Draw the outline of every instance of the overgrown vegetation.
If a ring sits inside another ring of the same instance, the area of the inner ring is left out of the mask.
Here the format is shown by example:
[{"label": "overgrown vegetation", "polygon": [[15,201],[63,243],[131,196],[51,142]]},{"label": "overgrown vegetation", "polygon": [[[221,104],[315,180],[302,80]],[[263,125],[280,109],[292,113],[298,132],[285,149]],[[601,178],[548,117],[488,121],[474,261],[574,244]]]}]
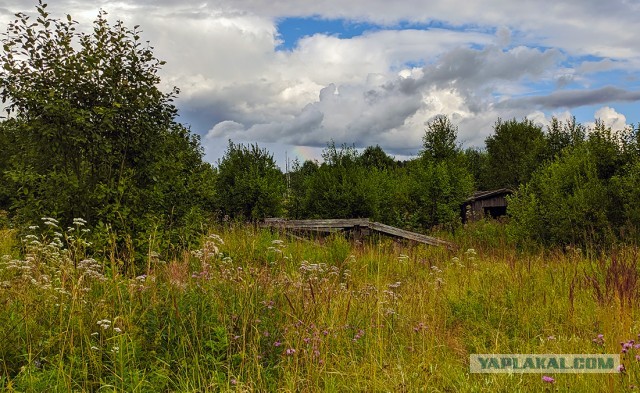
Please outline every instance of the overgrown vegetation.
[{"label": "overgrown vegetation", "polygon": [[67,227],[75,217],[81,217],[95,224],[100,240],[95,247],[107,247],[111,241],[117,244],[117,257],[125,263],[135,257],[134,252],[161,245],[165,249],[171,245],[188,244],[196,233],[188,229],[198,228],[210,207],[212,199],[213,168],[203,160],[198,138],[174,120],[177,112],[171,102],[177,92],[163,93],[156,87],[160,80],[157,74],[162,62],[154,58],[152,48],[142,44],[138,27],[131,30],[119,22],[112,26],[108,23],[104,11],[99,14],[90,34],[76,32],[76,23],[70,16],[64,20],[52,19],[46,9],[46,4],[39,4],[35,22],[25,14],[19,14],[8,26],[0,56],[0,93],[9,117],[0,126],[0,148],[2,152],[0,163],[0,208],[10,211],[17,225],[28,226],[44,216],[55,216]]},{"label": "overgrown vegetation", "polygon": [[[467,227],[469,237],[451,239],[461,244],[477,241],[473,231],[493,232],[492,243],[453,252],[438,248],[412,247],[390,241],[354,245],[340,235],[321,242],[291,241],[277,233],[256,230],[243,225],[222,228],[205,239],[202,247],[167,262],[150,255],[148,269],[134,277],[120,275],[105,262],[94,261],[85,254],[84,223],[78,220],[72,231],[63,231],[49,218],[22,241],[27,254],[3,257],[0,267],[0,321],[0,388],[4,391],[198,391],[542,391],[546,389],[583,392],[626,391],[639,383],[640,371],[633,346],[621,356],[627,372],[608,375],[546,373],[556,379],[554,385],[544,382],[539,374],[507,375],[468,374],[468,358],[473,353],[621,353],[620,342],[632,341],[638,333],[638,249],[621,247],[608,254],[584,254],[579,250],[518,254],[508,243],[498,223],[483,222]],[[0,251],[11,250],[0,235]]]},{"label": "overgrown vegetation", "polygon": [[[457,127],[443,115],[427,122],[420,156],[401,163],[374,145],[360,150],[330,141],[320,162],[295,162],[292,171],[283,175],[268,150],[229,142],[226,154],[213,166],[205,162],[198,137],[176,121],[177,112],[172,102],[178,91],[160,92],[158,72],[162,64],[140,40],[140,28],[108,23],[104,11],[99,14],[90,33],[77,33],[74,19],[52,19],[45,4],[39,3],[35,22],[22,13],[8,27],[0,57],[0,94],[8,112],[0,127],[0,389],[4,391],[512,391],[624,391],[640,384],[635,337],[638,333],[638,223],[640,219],[640,129],[611,130],[598,120],[591,129],[574,121],[553,121],[546,130],[527,119],[498,120],[483,149],[462,149],[457,140]],[[257,229],[245,223],[271,216],[295,218],[369,218],[416,231],[431,231],[461,246],[457,251],[418,247],[383,239],[362,242],[335,235],[312,243]],[[469,353],[617,353],[622,349],[624,372],[608,375],[563,375],[541,380],[539,375],[475,375],[468,372]],[[475,189],[513,188],[507,222],[482,221],[461,225],[460,205]]]},{"label": "overgrown vegetation", "polygon": [[153,56],[152,48],[140,42],[140,28],[129,29],[120,22],[110,26],[103,11],[97,16],[92,34],[77,33],[74,19],[54,20],[40,3],[35,24],[24,13],[8,26],[0,59],[0,89],[9,117],[0,123],[0,207],[17,227],[26,227],[44,216],[56,216],[66,226],[77,216],[95,224],[94,246],[98,251],[117,250],[113,256],[126,266],[132,260],[140,261],[148,250],[174,254],[193,244],[211,218],[252,222],[272,215],[293,218],[346,218],[367,217],[392,225],[425,232],[434,228],[454,230],[461,225],[460,205],[475,189],[508,188],[518,191],[510,204],[511,234],[522,243],[602,245],[613,240],[635,241],[637,174],[639,151],[637,129],[610,130],[599,120],[591,130],[572,119],[564,122],[554,119],[546,131],[528,119],[498,120],[483,149],[462,150],[457,141],[457,127],[445,116],[437,116],[427,124],[419,157],[402,163],[387,155],[379,146],[370,146],[361,153],[353,146],[329,143],[323,154],[323,162],[294,162],[291,173],[283,174],[270,153],[256,145],[245,146],[231,142],[215,168],[205,162],[198,138],[175,121],[177,110],[171,103],[179,90],[165,93],[158,90],[160,61]]}]

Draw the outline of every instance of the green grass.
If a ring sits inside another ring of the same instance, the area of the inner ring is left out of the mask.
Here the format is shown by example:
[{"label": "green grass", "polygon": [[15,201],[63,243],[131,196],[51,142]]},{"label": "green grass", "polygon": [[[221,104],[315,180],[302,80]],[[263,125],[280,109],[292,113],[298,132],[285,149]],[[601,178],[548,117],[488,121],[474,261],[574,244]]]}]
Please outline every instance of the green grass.
[{"label": "green grass", "polygon": [[[109,262],[87,262],[77,239],[59,246],[50,246],[51,235],[36,238],[43,244],[29,247],[30,258],[4,258],[0,264],[0,389],[4,391],[107,391],[138,392],[277,391],[450,392],[579,391],[583,392],[624,391],[640,383],[634,348],[623,359],[627,374],[548,374],[556,379],[553,385],[543,382],[540,374],[469,374],[469,354],[480,353],[620,353],[620,342],[636,338],[639,332],[637,295],[637,249],[624,248],[588,258],[576,250],[519,254],[506,240],[493,242],[483,238],[472,251],[473,237],[465,233],[454,239],[466,247],[456,251],[402,244],[383,238],[374,243],[353,244],[339,236],[316,242],[290,239],[282,235],[240,226],[217,231],[223,241],[208,237],[201,248],[169,262],[150,258],[148,274],[134,278],[107,275]],[[15,253],[13,234],[0,231],[1,254]],[[604,335],[603,346],[592,342],[599,333]]]}]

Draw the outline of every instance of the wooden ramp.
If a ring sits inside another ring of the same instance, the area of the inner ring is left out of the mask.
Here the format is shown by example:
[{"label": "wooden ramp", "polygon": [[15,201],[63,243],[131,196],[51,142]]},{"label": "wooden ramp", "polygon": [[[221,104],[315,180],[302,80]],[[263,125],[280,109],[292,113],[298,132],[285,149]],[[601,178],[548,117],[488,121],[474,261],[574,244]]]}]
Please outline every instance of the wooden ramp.
[{"label": "wooden ramp", "polygon": [[320,232],[335,232],[347,230],[351,231],[355,230],[357,231],[370,230],[394,237],[401,238],[433,246],[442,246],[452,250],[458,248],[455,244],[436,238],[371,221],[367,218],[361,219],[326,219],[304,220],[289,220],[278,218],[268,218],[258,225],[264,227],[295,230],[304,230]]}]

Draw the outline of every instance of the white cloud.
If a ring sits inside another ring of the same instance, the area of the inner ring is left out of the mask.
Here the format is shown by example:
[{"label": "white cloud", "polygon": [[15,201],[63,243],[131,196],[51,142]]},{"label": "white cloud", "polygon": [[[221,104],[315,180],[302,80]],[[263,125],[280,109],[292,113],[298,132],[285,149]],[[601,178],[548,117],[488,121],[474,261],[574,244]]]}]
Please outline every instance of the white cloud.
[{"label": "white cloud", "polygon": [[[628,126],[626,116],[618,112],[613,108],[606,106],[598,109],[595,113],[594,118],[602,121],[608,127],[615,131],[622,130]],[[595,123],[587,123],[588,126],[592,128],[594,127]]]},{"label": "white cloud", "polygon": [[[226,144],[225,139],[320,146],[333,137],[338,143],[377,144],[397,154],[420,147],[425,122],[437,114],[448,114],[459,127],[460,139],[471,145],[481,145],[498,117],[507,118],[528,116],[543,121],[554,113],[582,105],[609,105],[615,99],[631,102],[639,100],[632,86],[595,84],[598,73],[617,71],[635,75],[640,67],[640,49],[633,26],[637,25],[638,5],[635,1],[557,0],[497,1],[437,0],[430,1],[344,0],[298,1],[218,0],[214,2],[187,0],[99,0],[95,2],[60,0],[48,7],[56,14],[70,13],[86,27],[101,7],[109,12],[109,20],[121,19],[129,26],[140,24],[158,57],[168,62],[162,72],[164,91],[175,85],[182,89],[177,103],[182,116],[196,132],[207,135],[202,142],[210,153]],[[290,51],[279,51],[278,19],[289,16],[349,19],[352,23],[367,22],[386,24],[387,28],[346,39],[321,33],[305,37]],[[4,0],[0,13],[0,22],[7,22],[11,13],[30,10],[22,0]],[[394,28],[399,21],[436,23],[444,28],[425,30]],[[627,121],[625,116],[606,106],[595,115],[618,125]],[[568,87],[556,93],[549,89]],[[576,88],[577,83],[592,90]]]}]

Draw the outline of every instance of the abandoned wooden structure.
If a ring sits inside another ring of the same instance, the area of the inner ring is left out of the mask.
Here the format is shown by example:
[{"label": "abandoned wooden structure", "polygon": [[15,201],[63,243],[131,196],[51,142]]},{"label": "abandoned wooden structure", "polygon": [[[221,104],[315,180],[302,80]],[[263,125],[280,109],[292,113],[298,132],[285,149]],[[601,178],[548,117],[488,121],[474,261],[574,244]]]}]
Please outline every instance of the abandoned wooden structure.
[{"label": "abandoned wooden structure", "polygon": [[501,189],[475,192],[471,197],[464,201],[461,207],[461,216],[463,222],[475,221],[487,217],[496,218],[507,215],[507,196],[513,194],[513,190],[505,188]]},{"label": "abandoned wooden structure", "polygon": [[285,230],[300,231],[325,232],[354,231],[358,236],[367,235],[371,230],[386,235],[409,240],[433,246],[442,246],[451,249],[455,249],[456,245],[452,243],[436,238],[371,221],[367,218],[359,219],[327,219],[305,220],[288,220],[280,218],[266,218],[259,226]]}]

